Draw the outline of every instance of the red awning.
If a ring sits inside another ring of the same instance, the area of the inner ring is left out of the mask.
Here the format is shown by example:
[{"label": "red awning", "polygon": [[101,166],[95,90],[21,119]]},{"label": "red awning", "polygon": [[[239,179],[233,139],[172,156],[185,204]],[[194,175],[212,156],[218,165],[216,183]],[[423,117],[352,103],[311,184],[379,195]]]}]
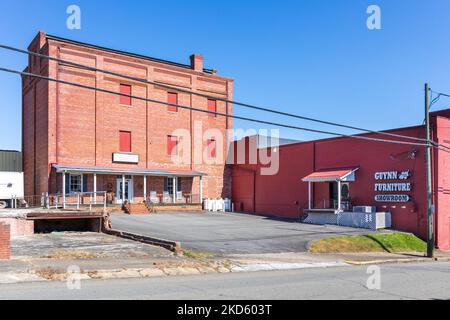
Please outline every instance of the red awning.
[{"label": "red awning", "polygon": [[354,181],[354,174],[357,169],[358,171],[358,168],[353,168],[349,169],[344,169],[330,170],[314,172],[307,176],[302,179],[305,182],[319,182],[336,181],[340,180],[341,181]]}]

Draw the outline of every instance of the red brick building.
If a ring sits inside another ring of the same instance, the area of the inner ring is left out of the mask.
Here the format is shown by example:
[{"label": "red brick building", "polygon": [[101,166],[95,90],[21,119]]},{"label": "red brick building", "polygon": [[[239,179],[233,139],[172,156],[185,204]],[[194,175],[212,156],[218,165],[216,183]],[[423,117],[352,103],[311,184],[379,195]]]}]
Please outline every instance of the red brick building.
[{"label": "red brick building", "polygon": [[[106,191],[112,194],[116,203],[121,203],[124,198],[132,202],[142,201],[145,196],[166,195],[181,201],[189,194],[195,203],[201,198],[231,197],[230,176],[227,171],[224,159],[219,158],[211,164],[192,161],[208,149],[210,158],[216,158],[216,154],[225,154],[226,143],[216,143],[220,137],[202,135],[212,129],[217,129],[225,138],[227,129],[232,127],[231,119],[141,100],[29,77],[23,77],[23,144],[25,195],[38,195],[44,192],[59,193]],[[219,75],[213,70],[204,68],[202,55],[191,55],[191,65],[181,64],[78,42],[53,36],[40,32],[29,46],[29,50],[84,65],[204,94],[214,97],[231,100],[233,92],[233,80]],[[28,67],[24,71],[144,98],[231,114],[232,106],[224,102],[174,90],[170,90],[154,85],[75,67],[62,63],[30,55]],[[181,163],[173,162],[172,155],[177,155],[181,137],[188,146],[188,160]],[[173,133],[181,129],[190,133],[188,140]],[[201,123],[201,133],[193,130]]]},{"label": "red brick building", "polygon": [[[380,212],[390,212],[392,217],[392,228],[413,233],[425,239],[427,231],[426,188],[425,155],[424,147],[377,142],[344,137],[346,138],[334,138],[290,144],[271,149],[272,154],[277,153],[279,158],[278,171],[275,175],[261,175],[261,168],[268,167],[259,160],[252,164],[249,160],[250,144],[249,138],[245,139],[246,155],[244,163],[232,166],[232,198],[236,210],[263,215],[299,219],[310,213],[325,214],[348,210],[345,206],[346,202],[352,206],[373,206]],[[436,245],[442,250],[450,250],[450,153],[434,148],[432,155],[433,173],[432,186],[435,209],[435,225]],[[450,109],[431,113],[432,139],[440,144],[450,145]],[[418,138],[425,138],[424,125],[390,130],[391,133]],[[379,134],[365,134],[366,137],[401,140]]]}]

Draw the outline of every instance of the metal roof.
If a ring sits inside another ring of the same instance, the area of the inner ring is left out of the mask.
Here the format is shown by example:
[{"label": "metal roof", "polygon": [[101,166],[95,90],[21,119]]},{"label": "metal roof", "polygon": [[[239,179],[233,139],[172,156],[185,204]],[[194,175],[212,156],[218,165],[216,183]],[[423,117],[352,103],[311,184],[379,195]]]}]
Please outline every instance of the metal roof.
[{"label": "metal roof", "polygon": [[21,172],[23,171],[22,166],[22,153],[18,151],[4,150],[0,150],[0,171],[3,172]]},{"label": "metal roof", "polygon": [[173,170],[157,169],[139,169],[141,168],[132,169],[103,167],[87,166],[74,166],[53,164],[53,168],[55,168],[58,173],[68,172],[66,173],[94,173],[98,174],[129,175],[137,175],[160,176],[165,176],[188,177],[206,176],[207,174],[202,172],[194,171]]},{"label": "metal roof", "polygon": [[[342,181],[346,181],[346,179],[355,173],[359,168],[352,168],[348,169],[342,169],[334,170],[320,171],[314,172],[307,176],[302,179],[305,182],[319,182]],[[354,179],[349,179],[352,180]]]},{"label": "metal roof", "polygon": [[[111,53],[126,55],[131,57],[148,60],[161,63],[167,64],[192,70],[191,65],[184,64],[166,60],[162,59],[155,58],[143,55],[113,49],[81,42],[46,34],[47,39],[63,42],[70,43],[77,45],[86,47],[98,50],[107,51]],[[213,73],[213,70],[204,68],[203,72],[211,74]]]}]

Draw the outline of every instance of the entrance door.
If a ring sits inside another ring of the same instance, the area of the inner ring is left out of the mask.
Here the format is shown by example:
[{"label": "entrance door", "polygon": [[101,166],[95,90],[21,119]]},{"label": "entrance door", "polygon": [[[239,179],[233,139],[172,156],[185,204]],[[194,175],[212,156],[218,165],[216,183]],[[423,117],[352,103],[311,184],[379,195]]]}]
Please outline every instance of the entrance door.
[{"label": "entrance door", "polygon": [[[133,180],[131,179],[125,179],[125,200],[128,200],[129,204],[133,202]],[[116,201],[117,203],[121,204],[123,203],[122,194],[122,186],[123,182],[122,178],[118,178],[117,180],[116,187]]]},{"label": "entrance door", "polygon": [[[341,182],[341,203],[342,209],[347,210],[349,209],[350,201],[349,187],[349,183],[343,182]],[[334,182],[330,183],[330,208],[335,209],[337,209],[338,201],[338,184],[337,182]]]}]

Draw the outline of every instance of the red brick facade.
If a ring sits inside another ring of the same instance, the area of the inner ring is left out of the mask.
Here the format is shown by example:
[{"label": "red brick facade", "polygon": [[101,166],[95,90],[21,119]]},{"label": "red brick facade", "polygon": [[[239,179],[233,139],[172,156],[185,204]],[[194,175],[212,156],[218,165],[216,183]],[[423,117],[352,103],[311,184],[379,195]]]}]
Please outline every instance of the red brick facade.
[{"label": "red brick facade", "polygon": [[10,226],[5,224],[0,223],[0,260],[6,260],[10,259]]},{"label": "red brick facade", "polygon": [[[25,77],[23,81],[23,140],[25,195],[36,195],[46,192],[61,192],[62,175],[55,172],[51,165],[61,165],[123,169],[153,169],[201,172],[207,174],[203,178],[203,197],[231,197],[230,177],[223,160],[216,164],[198,164],[194,162],[179,164],[173,162],[167,152],[167,136],[178,129],[186,129],[190,134],[191,160],[206,147],[207,139],[192,134],[195,123],[201,122],[203,133],[209,129],[219,129],[225,138],[227,129],[232,127],[231,120],[224,117],[211,117],[207,114],[179,108],[176,112],[163,105],[132,98],[131,105],[124,105],[119,96],[53,82]],[[203,69],[203,58],[200,54],[191,56],[191,65],[183,65],[79,43],[46,35],[41,31],[30,45],[29,50],[89,66],[184,89],[200,92],[209,96],[232,100],[233,80],[217,75],[215,71]],[[122,85],[131,86],[131,95],[167,102],[169,93],[177,93],[178,104],[207,110],[209,99],[198,96],[166,89],[157,86],[69,66],[57,62],[30,57],[27,71],[63,80],[119,92]],[[131,152],[139,156],[138,164],[113,163],[112,154],[119,151],[119,131],[131,132]],[[112,175],[97,175],[97,191],[115,191],[116,177]],[[199,194],[199,177],[180,178],[183,191]],[[147,181],[147,191],[164,188],[164,178],[148,176]],[[134,176],[134,196],[142,196],[143,176]],[[217,100],[217,112],[232,114],[232,105]],[[86,177],[88,192],[93,190],[93,175]],[[225,142],[222,147],[225,154]]]}]

